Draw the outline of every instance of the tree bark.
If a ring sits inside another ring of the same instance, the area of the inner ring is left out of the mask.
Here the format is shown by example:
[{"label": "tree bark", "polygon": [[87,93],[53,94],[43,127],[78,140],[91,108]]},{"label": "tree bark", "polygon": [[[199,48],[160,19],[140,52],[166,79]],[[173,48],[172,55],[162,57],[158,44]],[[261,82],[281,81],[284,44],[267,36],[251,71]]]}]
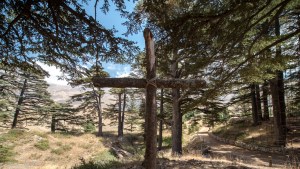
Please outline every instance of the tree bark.
[{"label": "tree bark", "polygon": [[164,102],[163,97],[164,93],[164,89],[162,87],[161,91],[160,106],[160,114],[159,125],[159,129],[158,144],[158,150],[162,150],[162,146],[163,134],[162,135],[163,129],[163,110],[164,110],[163,106]]},{"label": "tree bark", "polygon": [[96,135],[100,136],[103,136],[102,125],[102,112],[101,101],[101,97],[102,97],[100,93],[98,96],[98,106],[97,104],[98,108],[98,134]]},{"label": "tree bark", "polygon": [[118,93],[119,102],[118,103],[119,108],[118,113],[118,138],[121,139],[123,137],[122,132],[122,110],[121,106],[122,98],[121,100],[122,93]]},{"label": "tree bark", "polygon": [[262,113],[261,100],[260,91],[259,84],[256,84],[255,86],[256,100],[257,109],[258,117],[258,121],[261,122],[263,118]]},{"label": "tree bark", "polygon": [[15,128],[17,124],[18,118],[20,111],[20,106],[21,106],[24,99],[24,95],[27,85],[27,79],[25,79],[22,87],[18,101],[16,110],[14,116],[13,122],[12,124],[12,128]]},{"label": "tree bark", "polygon": [[277,77],[271,80],[270,79],[270,84],[272,99],[273,108],[274,124],[274,134],[275,144],[277,145],[281,145],[285,146],[285,141],[286,137],[284,125],[283,127],[282,122],[282,111],[280,105],[279,92],[278,85],[278,81]]},{"label": "tree bark", "polygon": [[[274,126],[275,144],[278,145],[282,146],[286,146],[286,132],[287,134],[286,127],[286,118],[284,93],[283,72],[278,70],[277,72],[276,70],[276,77],[270,80],[270,84],[272,97],[273,106],[274,122]],[[280,35],[280,25],[278,15],[275,20],[275,33],[278,38]],[[275,58],[280,60],[281,54],[281,48],[278,44],[276,47],[276,54]]]},{"label": "tree bark", "polygon": [[146,50],[147,68],[147,76],[146,76],[148,83],[146,86],[146,113],[145,117],[146,127],[146,148],[145,155],[144,164],[143,164],[146,169],[155,169],[157,168],[156,164],[157,146],[157,127],[156,96],[156,92],[157,84],[153,83],[153,81],[152,80],[156,78],[156,61],[154,51],[154,47],[153,36],[151,32],[147,27],[144,31],[144,36],[146,45],[145,46]]},{"label": "tree bark", "polygon": [[54,133],[55,133],[56,127],[56,122],[55,115],[52,115],[51,122],[51,132]]},{"label": "tree bark", "polygon": [[263,111],[264,109],[263,114],[263,118],[264,120],[268,120],[270,119],[269,117],[269,113],[268,98],[268,92],[269,94],[268,89],[268,83],[266,82],[264,82],[263,87],[263,97],[262,95],[263,101]]},{"label": "tree bark", "polygon": [[252,109],[252,113],[253,125],[255,126],[259,124],[258,113],[257,108],[256,95],[255,90],[256,92],[255,88],[255,84],[251,84],[250,86],[251,90],[251,97]]},{"label": "tree bark", "polygon": [[126,102],[126,93],[124,89],[123,105],[122,115],[121,120],[121,131],[123,137],[124,125],[125,114]]},{"label": "tree bark", "polygon": [[[98,94],[95,89],[93,85],[92,89],[94,94],[94,97],[96,101],[98,120],[98,131],[97,135],[99,136],[103,136],[102,125],[102,112],[101,101],[101,97],[102,97],[100,93]],[[99,93],[101,89],[99,87],[98,89]]]},{"label": "tree bark", "polygon": [[127,88],[143,88],[147,87],[147,84],[155,83],[157,88],[198,88],[205,87],[206,83],[204,80],[196,79],[188,79],[190,80],[182,79],[169,79],[165,80],[161,79],[157,79],[153,78],[148,81],[145,79],[124,78],[113,78],[93,77],[93,82],[96,87],[106,87]]}]

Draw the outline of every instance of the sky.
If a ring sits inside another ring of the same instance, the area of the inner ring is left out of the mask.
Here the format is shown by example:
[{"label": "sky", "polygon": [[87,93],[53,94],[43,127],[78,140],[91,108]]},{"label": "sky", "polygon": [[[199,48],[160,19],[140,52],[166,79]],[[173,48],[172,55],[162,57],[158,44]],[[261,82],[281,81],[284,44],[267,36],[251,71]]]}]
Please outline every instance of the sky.
[{"label": "sky", "polygon": [[[109,12],[105,14],[100,11],[101,1],[99,1],[98,5],[99,7],[97,11],[97,21],[98,21],[105,27],[111,29],[109,28],[114,28],[118,31],[115,36],[126,38],[135,42],[136,42],[140,49],[144,49],[144,41],[143,36],[141,32],[135,35],[130,36],[126,37],[123,34],[126,32],[127,28],[121,24],[126,21],[126,19],[121,17],[118,11],[114,10],[116,9],[113,3],[109,3],[111,4]],[[129,74],[131,69],[130,65],[126,64],[115,64],[110,62],[108,63],[103,62],[102,65],[103,66],[105,71],[107,71],[110,75],[110,77],[125,77]],[[44,69],[50,73],[50,77],[44,79],[49,83],[51,84],[66,85],[67,85],[67,82],[62,80],[58,80],[57,77],[61,75],[61,74],[60,70],[52,66],[49,66],[42,64],[41,65]],[[91,16],[94,16],[94,0],[90,0],[92,1],[88,1],[89,5],[85,7],[87,14]],[[128,2],[128,0],[125,0],[126,6],[126,10],[130,12],[134,9],[135,5],[132,1]]]}]

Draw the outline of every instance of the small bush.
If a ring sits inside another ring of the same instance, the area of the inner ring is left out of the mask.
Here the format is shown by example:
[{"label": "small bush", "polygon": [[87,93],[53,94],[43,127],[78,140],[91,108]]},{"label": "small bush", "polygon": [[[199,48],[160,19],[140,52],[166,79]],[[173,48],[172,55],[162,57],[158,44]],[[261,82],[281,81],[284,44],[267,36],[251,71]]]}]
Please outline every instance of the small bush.
[{"label": "small bush", "polygon": [[84,132],[89,133],[91,133],[95,131],[96,130],[95,126],[92,122],[88,122],[83,125]]},{"label": "small bush", "polygon": [[172,140],[171,136],[167,136],[169,137],[163,137],[163,141],[162,142],[163,146],[167,146],[168,147],[172,145]]},{"label": "small bush", "polygon": [[122,166],[122,163],[121,163],[117,161],[112,161],[105,163],[97,163],[93,161],[85,162],[85,160],[81,160],[81,164],[77,165],[75,165],[75,166],[71,168],[74,169],[106,169],[117,168]]},{"label": "small bush", "polygon": [[40,150],[44,151],[50,148],[49,143],[49,141],[45,139],[39,141],[35,144],[33,145]]}]

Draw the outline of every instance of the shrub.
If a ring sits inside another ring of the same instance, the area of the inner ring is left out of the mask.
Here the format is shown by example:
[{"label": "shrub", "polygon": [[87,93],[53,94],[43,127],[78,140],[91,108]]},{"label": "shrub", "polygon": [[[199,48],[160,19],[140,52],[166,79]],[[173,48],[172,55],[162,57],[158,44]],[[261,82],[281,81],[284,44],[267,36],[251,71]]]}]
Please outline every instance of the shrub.
[{"label": "shrub", "polygon": [[44,151],[48,149],[49,149],[50,145],[49,147],[49,141],[45,139],[43,139],[39,141],[35,144],[33,145],[40,150]]},{"label": "shrub", "polygon": [[172,145],[172,140],[171,136],[167,136],[169,137],[164,137],[162,143],[163,141],[163,146],[167,146],[168,147]]},{"label": "shrub", "polygon": [[81,160],[81,164],[77,165],[75,165],[75,166],[71,168],[74,169],[106,169],[117,168],[122,166],[122,163],[121,163],[117,161],[112,161],[105,163],[97,163],[93,161],[85,162],[85,160]]},{"label": "shrub", "polygon": [[84,124],[83,125],[84,132],[89,133],[91,133],[95,131],[96,130],[95,126],[92,122],[88,122]]}]

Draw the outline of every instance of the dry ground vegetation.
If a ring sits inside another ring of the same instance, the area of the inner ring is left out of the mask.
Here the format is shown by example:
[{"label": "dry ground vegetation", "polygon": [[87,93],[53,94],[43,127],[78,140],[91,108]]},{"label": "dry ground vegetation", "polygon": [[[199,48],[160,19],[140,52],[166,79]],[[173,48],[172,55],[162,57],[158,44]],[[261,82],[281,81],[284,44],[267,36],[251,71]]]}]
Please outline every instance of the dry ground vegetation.
[{"label": "dry ground vegetation", "polygon": [[[269,121],[263,121],[260,125],[256,126],[252,126],[251,120],[244,120],[233,123],[219,125],[212,130],[212,133],[222,138],[226,138],[227,139],[247,143],[245,144],[251,145],[268,148],[276,147],[274,144],[275,141],[273,135],[274,133],[272,119]],[[274,153],[273,157],[277,154],[281,156],[285,156],[284,163],[290,166],[290,168],[300,168],[300,129],[292,129],[288,130],[286,152]]]},{"label": "dry ground vegetation", "polygon": [[[141,168],[145,148],[144,147],[142,133],[134,132],[126,132],[122,141],[120,141],[120,145],[123,150],[129,152],[130,155],[123,158],[119,158],[111,150],[112,145],[117,140],[116,135],[116,131],[112,130],[107,130],[103,137],[96,137],[95,133],[70,132],[52,133],[34,128],[29,130],[20,129],[14,130],[0,129],[0,168],[19,169],[29,168],[32,169],[59,169],[72,168],[77,169],[94,168],[98,169],[111,168],[129,169],[130,168]],[[206,147],[206,142],[200,137],[194,137],[201,127],[197,126],[191,129],[185,126],[183,141],[184,145],[184,155],[180,157],[170,157],[171,135],[170,128],[165,130],[164,134],[163,145],[164,149],[158,153],[158,164],[159,168],[171,169],[176,168],[180,169],[195,168],[261,168],[261,166],[255,166],[255,164],[247,164],[247,163],[220,157],[214,158],[209,157],[203,154],[200,150]]]}]

